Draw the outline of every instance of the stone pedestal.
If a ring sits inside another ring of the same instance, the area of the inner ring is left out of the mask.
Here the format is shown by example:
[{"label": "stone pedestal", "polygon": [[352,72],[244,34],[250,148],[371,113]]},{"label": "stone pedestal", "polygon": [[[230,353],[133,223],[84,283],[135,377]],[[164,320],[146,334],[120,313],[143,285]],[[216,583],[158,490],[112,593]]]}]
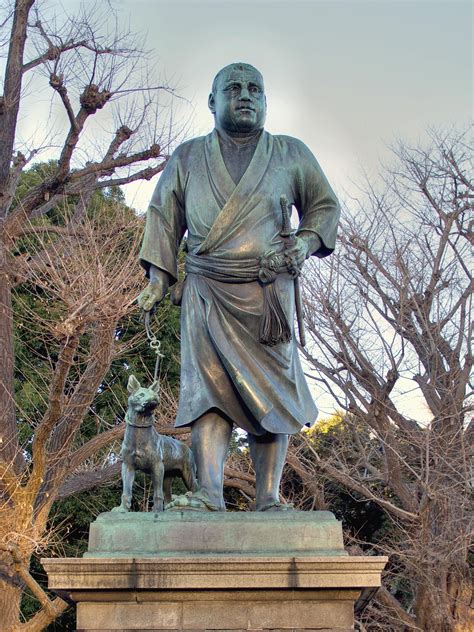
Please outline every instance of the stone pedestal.
[{"label": "stone pedestal", "polygon": [[353,607],[363,592],[365,596],[380,586],[380,574],[387,560],[381,557],[349,557],[343,549],[341,527],[330,512],[242,513],[211,514],[170,512],[162,514],[103,514],[91,525],[89,549],[83,559],[48,559],[42,561],[48,573],[50,589],[77,603],[77,629],[83,631],[149,630],[198,632],[259,630],[266,631],[320,631],[346,632],[353,629]]}]

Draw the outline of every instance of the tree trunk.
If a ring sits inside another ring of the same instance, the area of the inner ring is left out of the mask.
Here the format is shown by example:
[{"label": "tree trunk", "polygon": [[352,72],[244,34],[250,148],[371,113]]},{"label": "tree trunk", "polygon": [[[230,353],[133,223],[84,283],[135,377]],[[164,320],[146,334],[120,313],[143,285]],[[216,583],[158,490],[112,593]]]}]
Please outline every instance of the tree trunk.
[{"label": "tree trunk", "polygon": [[6,196],[6,187],[9,176],[18,114],[21,94],[23,57],[27,33],[28,14],[35,0],[15,0],[15,10],[5,73],[4,93],[2,98],[0,94],[0,217],[5,217],[7,210],[4,205]]},{"label": "tree trunk", "polygon": [[[468,541],[467,532],[463,534],[462,515],[463,509],[458,503],[459,499],[451,477],[451,488],[447,474],[438,484],[444,484],[446,491],[438,490],[439,499],[431,502],[428,511],[421,517],[419,532],[413,538],[417,536],[421,547],[419,551],[420,556],[414,578],[416,597],[414,608],[417,625],[426,632],[454,632],[474,629],[469,625],[472,590],[467,559],[467,551]],[[454,467],[457,461],[452,460]],[[453,495],[449,498],[449,490]]]},{"label": "tree trunk", "polygon": [[11,288],[8,271],[8,251],[0,235],[0,365],[1,369],[0,378],[0,462],[7,464],[13,463],[17,473],[19,465],[19,454],[17,441],[13,384],[14,354],[12,308],[11,297]]},{"label": "tree trunk", "polygon": [[19,614],[22,591],[22,587],[4,579],[3,570],[4,570],[0,565],[0,629],[3,632],[12,632],[18,628],[20,624]]},{"label": "tree trunk", "polygon": [[[426,586],[420,586],[417,592],[417,597],[415,607],[417,625],[426,632],[453,632],[455,623],[449,607],[449,600],[448,595],[442,593],[438,586],[436,590],[436,588],[431,584],[439,578],[434,577],[428,572],[428,576],[431,575]],[[438,571],[435,575],[440,575]]]}]

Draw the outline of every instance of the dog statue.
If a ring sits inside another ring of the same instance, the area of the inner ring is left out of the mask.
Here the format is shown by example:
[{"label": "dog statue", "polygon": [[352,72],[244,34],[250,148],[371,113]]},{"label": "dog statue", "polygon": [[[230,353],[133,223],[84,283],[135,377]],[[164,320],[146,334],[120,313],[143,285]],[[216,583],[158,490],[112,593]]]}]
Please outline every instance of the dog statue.
[{"label": "dog statue", "polygon": [[118,512],[129,512],[131,505],[133,485],[136,469],[152,475],[153,485],[153,512],[163,511],[165,503],[171,502],[172,479],[180,475],[188,491],[197,491],[196,468],[191,450],[183,443],[171,437],[161,435],[155,430],[153,412],[159,401],[159,385],[156,381],[148,388],[142,387],[133,374],[128,380],[127,389],[130,394],[125,419],[126,427],[121,450],[123,491],[120,505],[112,510]]}]

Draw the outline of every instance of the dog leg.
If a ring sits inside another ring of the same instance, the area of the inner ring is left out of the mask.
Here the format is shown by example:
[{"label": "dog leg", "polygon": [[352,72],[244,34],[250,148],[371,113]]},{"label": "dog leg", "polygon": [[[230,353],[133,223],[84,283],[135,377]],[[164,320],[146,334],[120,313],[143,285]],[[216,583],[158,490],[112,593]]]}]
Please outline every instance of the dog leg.
[{"label": "dog leg", "polygon": [[165,505],[171,502],[172,498],[172,487],[173,477],[165,474],[163,484],[163,489],[164,501]]},{"label": "dog leg", "polygon": [[155,463],[152,471],[153,487],[154,492],[153,497],[153,512],[159,512],[163,511],[164,507],[163,502],[163,493],[164,471],[164,467],[162,462],[160,463]]},{"label": "dog leg", "polygon": [[135,476],[135,470],[133,466],[124,462],[123,461],[121,469],[121,475],[122,479],[123,491],[120,505],[112,509],[112,511],[124,513],[129,511],[131,507],[132,494],[132,490]]}]

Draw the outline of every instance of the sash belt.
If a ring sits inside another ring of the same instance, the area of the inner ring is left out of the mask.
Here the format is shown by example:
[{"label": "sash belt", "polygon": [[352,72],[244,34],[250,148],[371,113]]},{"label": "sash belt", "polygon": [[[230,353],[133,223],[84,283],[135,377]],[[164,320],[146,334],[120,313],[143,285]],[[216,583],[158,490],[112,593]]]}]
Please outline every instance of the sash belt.
[{"label": "sash belt", "polygon": [[231,260],[203,255],[195,255],[187,253],[185,263],[185,273],[200,275],[210,279],[226,283],[245,283],[259,281],[263,287],[263,312],[260,319],[259,340],[264,345],[272,346],[282,343],[288,343],[293,336],[274,284],[277,274],[288,271],[281,256],[276,254],[265,255],[259,259],[253,259]]}]

